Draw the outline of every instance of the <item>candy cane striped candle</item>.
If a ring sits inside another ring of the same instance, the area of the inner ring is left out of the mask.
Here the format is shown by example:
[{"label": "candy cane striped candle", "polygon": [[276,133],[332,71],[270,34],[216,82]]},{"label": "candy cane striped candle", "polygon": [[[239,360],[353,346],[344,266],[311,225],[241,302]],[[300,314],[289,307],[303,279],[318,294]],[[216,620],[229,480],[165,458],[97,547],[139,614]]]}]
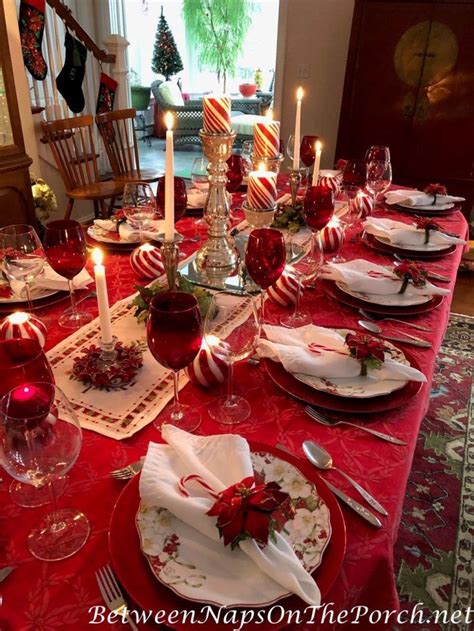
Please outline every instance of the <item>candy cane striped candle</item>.
[{"label": "candy cane striped candle", "polygon": [[280,122],[272,120],[272,114],[270,110],[267,114],[267,120],[263,122],[257,122],[254,127],[254,156],[260,158],[267,157],[277,157],[280,152]]},{"label": "candy cane striped candle", "polygon": [[230,119],[231,105],[231,101],[230,97],[222,96],[205,96],[203,99],[203,120],[204,132],[212,134],[221,134],[231,132],[231,123]]},{"label": "candy cane striped candle", "polygon": [[277,174],[275,172],[265,171],[263,164],[259,164],[259,170],[250,172],[248,180],[247,203],[250,208],[261,210],[273,208],[275,206],[277,194],[276,183]]}]

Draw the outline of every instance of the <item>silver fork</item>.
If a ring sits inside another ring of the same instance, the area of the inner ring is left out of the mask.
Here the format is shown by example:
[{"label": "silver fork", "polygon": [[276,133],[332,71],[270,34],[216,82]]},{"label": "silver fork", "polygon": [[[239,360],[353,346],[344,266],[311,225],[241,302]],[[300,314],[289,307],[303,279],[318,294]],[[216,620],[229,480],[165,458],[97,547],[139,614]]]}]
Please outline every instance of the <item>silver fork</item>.
[{"label": "silver fork", "polygon": [[131,618],[128,613],[128,607],[121,590],[113,573],[109,565],[108,565],[96,571],[96,579],[103,599],[107,606],[111,611],[119,616],[123,617],[124,613],[126,619],[133,631],[138,631],[137,627]]},{"label": "silver fork", "polygon": [[128,480],[132,478],[136,475],[142,470],[143,466],[144,458],[143,458],[126,466],[113,471],[109,474],[114,478],[120,480]]},{"label": "silver fork", "polygon": [[376,322],[381,322],[388,321],[400,323],[418,330],[429,332],[433,332],[434,329],[423,325],[417,324],[394,318],[386,317],[375,317],[371,314],[363,309],[359,309],[359,312],[365,319]]},{"label": "silver fork", "polygon": [[330,427],[342,424],[348,425],[371,434],[381,439],[396,445],[406,445],[406,442],[387,434],[344,420],[335,420],[324,415],[307,405],[304,410],[309,417],[323,425]]}]

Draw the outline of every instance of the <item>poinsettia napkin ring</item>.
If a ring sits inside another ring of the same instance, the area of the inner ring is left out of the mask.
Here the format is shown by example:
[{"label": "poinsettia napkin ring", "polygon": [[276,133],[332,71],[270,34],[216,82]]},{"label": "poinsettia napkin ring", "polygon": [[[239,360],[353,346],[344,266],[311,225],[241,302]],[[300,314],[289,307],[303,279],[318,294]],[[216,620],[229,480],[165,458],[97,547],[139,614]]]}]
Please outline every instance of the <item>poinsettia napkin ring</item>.
[{"label": "poinsettia napkin ring", "polygon": [[253,539],[262,548],[268,544],[269,539],[275,540],[275,534],[278,530],[278,524],[272,515],[285,504],[289,502],[289,495],[281,490],[280,486],[275,482],[257,484],[253,476],[248,477],[218,493],[198,475],[192,474],[181,478],[179,485],[180,492],[185,496],[190,496],[186,486],[191,482],[197,483],[216,501],[206,514],[211,517],[217,517],[216,525],[225,546],[229,545],[233,550],[242,540]]},{"label": "poinsettia napkin ring", "polygon": [[430,195],[433,195],[433,206],[434,204],[435,206],[436,202],[437,195],[445,195],[447,194],[447,190],[445,186],[438,183],[430,183],[424,190],[424,192]]},{"label": "poinsettia napkin ring", "polygon": [[380,340],[369,336],[358,334],[348,333],[345,339],[345,343],[349,350],[349,354],[360,362],[361,368],[360,376],[367,376],[367,372],[368,368],[375,369],[379,369],[384,361],[384,353],[389,350]]},{"label": "poinsettia napkin ring", "polygon": [[402,285],[398,293],[403,294],[406,290],[410,281],[416,287],[424,287],[426,284],[427,271],[416,263],[412,261],[405,260],[394,268],[394,272],[402,281]]},{"label": "poinsettia napkin ring", "polygon": [[425,232],[425,239],[424,243],[427,244],[429,241],[431,231],[441,231],[441,226],[437,222],[430,218],[423,217],[419,217],[415,219],[415,224],[418,229],[423,229]]}]

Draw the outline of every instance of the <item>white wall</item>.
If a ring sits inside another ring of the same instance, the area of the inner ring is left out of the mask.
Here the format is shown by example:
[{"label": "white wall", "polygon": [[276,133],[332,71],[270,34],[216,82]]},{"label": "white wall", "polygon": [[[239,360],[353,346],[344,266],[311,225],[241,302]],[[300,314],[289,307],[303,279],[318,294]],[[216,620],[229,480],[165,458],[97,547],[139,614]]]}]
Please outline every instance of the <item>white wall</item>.
[{"label": "white wall", "polygon": [[[322,159],[322,168],[332,168],[334,158],[348,49],[354,4],[354,0],[280,0],[280,12],[275,97],[275,118],[280,118],[282,125],[282,136],[285,141],[293,130],[295,113],[296,89],[300,85],[304,88],[305,94],[302,107],[302,134],[320,135],[324,145]],[[299,64],[309,64],[309,78],[297,78]]]}]

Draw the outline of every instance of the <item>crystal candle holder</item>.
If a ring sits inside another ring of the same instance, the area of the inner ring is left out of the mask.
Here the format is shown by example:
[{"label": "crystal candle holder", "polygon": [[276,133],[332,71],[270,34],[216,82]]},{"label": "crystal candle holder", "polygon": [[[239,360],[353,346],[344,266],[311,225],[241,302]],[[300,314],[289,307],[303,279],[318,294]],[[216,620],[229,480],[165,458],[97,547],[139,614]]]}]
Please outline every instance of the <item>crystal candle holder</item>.
[{"label": "crystal candle holder", "polygon": [[259,156],[254,153],[252,153],[250,157],[251,159],[253,170],[257,170],[262,163],[266,171],[270,171],[279,174],[282,163],[284,159],[284,155],[280,152],[277,156],[271,157],[265,157]]}]

